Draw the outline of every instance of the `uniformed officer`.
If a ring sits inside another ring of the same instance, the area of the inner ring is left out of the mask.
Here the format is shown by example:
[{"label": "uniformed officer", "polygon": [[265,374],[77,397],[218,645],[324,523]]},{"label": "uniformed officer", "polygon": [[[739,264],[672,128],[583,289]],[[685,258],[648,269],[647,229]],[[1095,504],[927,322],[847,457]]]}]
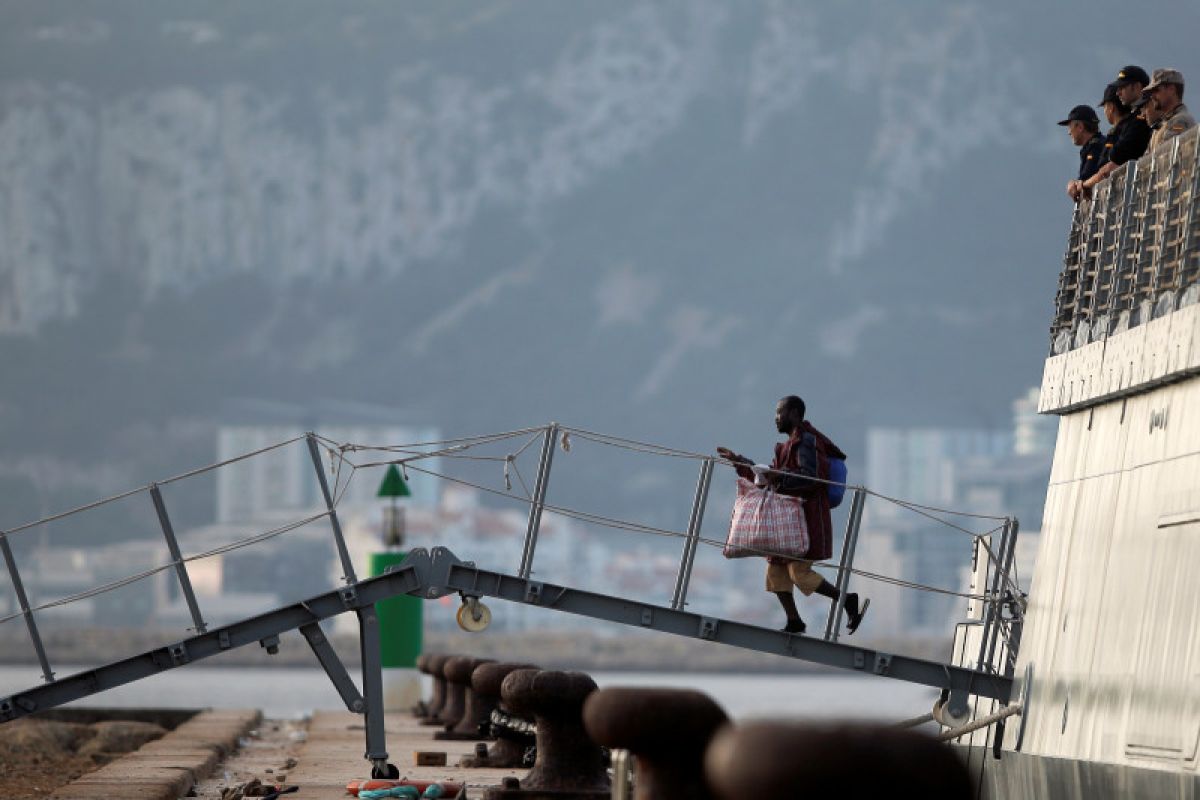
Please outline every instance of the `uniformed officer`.
[{"label": "uniformed officer", "polygon": [[1076,105],[1069,113],[1066,119],[1057,123],[1065,127],[1073,143],[1080,148],[1080,165],[1077,178],[1068,182],[1066,190],[1069,197],[1077,201],[1083,193],[1083,182],[1093,176],[1104,162],[1106,137],[1099,132],[1099,119],[1092,107],[1088,105]]},{"label": "uniformed officer", "polygon": [[1196,122],[1182,101],[1184,90],[1184,80],[1182,75],[1177,69],[1155,69],[1151,82],[1144,91],[1144,95],[1150,98],[1150,102],[1154,107],[1158,120],[1158,127],[1153,133],[1150,145],[1152,149],[1195,126]]},{"label": "uniformed officer", "polygon": [[[1094,186],[1118,167],[1143,155],[1149,145],[1151,132],[1148,124],[1135,114],[1131,113],[1122,118],[1109,133],[1108,138],[1112,145],[1108,152],[1108,160],[1092,177],[1083,182],[1083,191],[1087,195]],[[1150,80],[1145,70],[1135,65],[1129,65],[1120,70],[1113,84],[1116,96],[1125,106],[1130,107],[1141,97],[1142,91]]]},{"label": "uniformed officer", "polygon": [[1110,126],[1109,132],[1106,137],[1104,162],[1109,161],[1109,155],[1114,146],[1115,140],[1113,132],[1120,123],[1130,112],[1130,107],[1123,103],[1117,93],[1116,83],[1112,82],[1106,86],[1102,100],[1098,107],[1103,109],[1105,118]]}]

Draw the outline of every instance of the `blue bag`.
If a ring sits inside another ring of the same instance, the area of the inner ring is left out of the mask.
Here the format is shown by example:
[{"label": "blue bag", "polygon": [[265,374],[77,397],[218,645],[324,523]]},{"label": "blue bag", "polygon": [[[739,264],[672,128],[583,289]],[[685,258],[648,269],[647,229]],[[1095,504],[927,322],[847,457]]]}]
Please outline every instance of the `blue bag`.
[{"label": "blue bag", "polygon": [[829,480],[832,482],[827,485],[830,508],[837,508],[842,502],[846,489],[845,485],[848,473],[845,460],[843,459],[829,458],[828,462],[829,466]]}]

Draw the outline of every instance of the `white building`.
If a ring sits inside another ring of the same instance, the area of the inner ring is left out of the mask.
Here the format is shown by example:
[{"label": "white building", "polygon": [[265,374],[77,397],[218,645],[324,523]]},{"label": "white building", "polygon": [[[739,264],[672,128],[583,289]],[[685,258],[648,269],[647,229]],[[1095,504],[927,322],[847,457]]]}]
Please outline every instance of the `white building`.
[{"label": "white building", "polygon": [[[414,444],[436,440],[439,435],[435,427],[402,423],[401,412],[374,406],[341,402],[319,402],[304,406],[253,400],[227,402],[217,436],[218,461],[225,461],[293,439],[311,431],[340,444],[356,444],[372,446]],[[281,512],[316,508],[323,505],[319,482],[306,442],[302,440],[217,470],[216,522],[246,521]],[[380,471],[356,475],[341,496],[340,506],[363,509],[375,505]],[[413,496],[405,501],[408,506],[436,506],[440,487],[435,477],[413,471],[407,480]],[[390,454],[366,451],[348,456],[356,463],[386,460]],[[332,490],[337,479],[335,463],[330,463],[322,448],[322,463]],[[437,458],[420,462],[427,468],[437,471]],[[345,467],[341,479],[350,477]]]},{"label": "white building", "polygon": [[[885,495],[932,507],[995,516],[1015,515],[1021,523],[1017,560],[1023,582],[1027,583],[1041,518],[1054,442],[1055,421],[1041,418],[1029,406],[1028,394],[1014,402],[1012,430],[930,429],[870,429],[867,433],[867,487]],[[879,497],[868,498],[855,564],[863,569],[936,588],[959,592],[967,590],[974,537]],[[931,636],[950,635],[954,621],[965,615],[966,599],[951,595],[864,581],[858,591],[872,595],[872,629]],[[970,531],[983,532],[999,522],[933,512]]]}]

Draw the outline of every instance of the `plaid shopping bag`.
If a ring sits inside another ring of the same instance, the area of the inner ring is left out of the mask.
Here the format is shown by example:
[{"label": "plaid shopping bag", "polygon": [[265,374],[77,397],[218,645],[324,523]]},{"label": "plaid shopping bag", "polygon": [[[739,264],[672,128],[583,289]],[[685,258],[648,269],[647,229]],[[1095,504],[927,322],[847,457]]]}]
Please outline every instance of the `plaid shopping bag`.
[{"label": "plaid shopping bag", "polygon": [[726,558],[760,557],[776,555],[792,558],[804,558],[809,548],[809,536],[803,509],[803,499],[779,494],[768,488],[757,487],[749,480],[739,477],[737,481],[737,497],[734,504],[729,534],[723,552]]}]

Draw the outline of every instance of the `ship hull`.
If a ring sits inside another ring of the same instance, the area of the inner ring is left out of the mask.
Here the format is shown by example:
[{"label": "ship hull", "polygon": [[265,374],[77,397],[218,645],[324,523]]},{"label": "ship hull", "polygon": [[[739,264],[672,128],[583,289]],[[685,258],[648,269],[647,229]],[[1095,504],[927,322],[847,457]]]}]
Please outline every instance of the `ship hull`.
[{"label": "ship hull", "polygon": [[1043,798],[1058,800],[1101,800],[1105,798],[1152,798],[1164,800],[1193,800],[1200,797],[1200,775],[1083,760],[1032,755],[1018,752],[1004,751],[1000,760],[993,758],[991,752],[981,747],[959,747],[960,755],[967,760],[975,785],[982,788],[978,796],[992,800],[1009,800]]}]

